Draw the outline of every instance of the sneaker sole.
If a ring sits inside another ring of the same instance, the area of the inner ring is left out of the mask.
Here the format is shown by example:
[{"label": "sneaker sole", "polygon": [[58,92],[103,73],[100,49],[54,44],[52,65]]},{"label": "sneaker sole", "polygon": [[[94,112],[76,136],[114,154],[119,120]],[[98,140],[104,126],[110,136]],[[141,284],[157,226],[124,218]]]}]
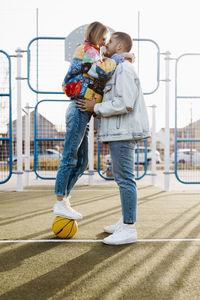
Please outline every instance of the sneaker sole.
[{"label": "sneaker sole", "polygon": [[137,239],[135,239],[131,241],[127,241],[112,243],[114,242],[104,241],[103,239],[103,243],[109,245],[120,245],[133,243],[137,242]]},{"label": "sneaker sole", "polygon": [[69,219],[75,220],[79,220],[83,218],[84,217],[72,218],[71,216],[67,216],[67,215],[61,213],[59,214],[54,213],[53,212],[54,216],[58,216],[63,217]]},{"label": "sneaker sole", "polygon": [[111,234],[115,232],[113,231],[105,230],[104,228],[104,232],[107,233]]}]

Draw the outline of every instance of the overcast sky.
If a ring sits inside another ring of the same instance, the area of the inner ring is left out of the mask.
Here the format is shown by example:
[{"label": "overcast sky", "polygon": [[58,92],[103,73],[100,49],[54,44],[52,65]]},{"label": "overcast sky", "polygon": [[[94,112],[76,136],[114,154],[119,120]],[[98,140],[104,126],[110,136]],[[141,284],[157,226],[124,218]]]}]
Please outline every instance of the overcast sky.
[{"label": "overcast sky", "polygon": [[[36,9],[38,6],[39,12],[39,36],[67,36],[71,31],[80,26],[91,22],[97,20],[111,27],[117,31],[124,31],[130,34],[134,38],[138,38],[138,10],[140,13],[140,38],[145,38],[152,39],[157,42],[160,48],[161,52],[170,51],[173,58],[177,58],[181,54],[189,52],[200,52],[200,45],[199,30],[200,26],[199,9],[199,0],[193,0],[189,1],[183,0],[170,0],[166,1],[158,0],[124,0],[120,2],[112,0],[95,1],[89,0],[77,1],[61,0],[54,1],[50,0],[27,0],[0,0],[0,49],[4,50],[10,54],[14,54],[17,47],[26,49],[30,40],[36,36]],[[159,90],[152,96],[145,97],[146,101],[148,105],[157,104],[157,129],[164,126],[164,83],[161,82]],[[199,57],[197,60],[190,62],[189,78],[199,78],[200,68],[195,66],[200,66]],[[174,128],[174,91],[172,82],[171,89],[170,111],[171,113],[170,122],[170,126]],[[200,110],[198,105],[194,102],[193,119],[198,119]],[[164,59],[161,63],[161,79],[165,78]],[[189,112],[185,117],[180,120],[180,125],[185,125],[189,119]],[[15,88],[16,84],[13,84],[14,88],[13,95],[13,105],[16,105]],[[174,67],[174,60],[171,63],[171,76],[173,79]],[[200,95],[200,90],[196,88],[195,93]],[[28,101],[24,95],[23,103]],[[184,82],[188,82],[188,77],[186,77]],[[185,68],[184,75],[188,72]],[[193,93],[193,89],[188,92]],[[64,77],[65,73],[60,76]]]}]

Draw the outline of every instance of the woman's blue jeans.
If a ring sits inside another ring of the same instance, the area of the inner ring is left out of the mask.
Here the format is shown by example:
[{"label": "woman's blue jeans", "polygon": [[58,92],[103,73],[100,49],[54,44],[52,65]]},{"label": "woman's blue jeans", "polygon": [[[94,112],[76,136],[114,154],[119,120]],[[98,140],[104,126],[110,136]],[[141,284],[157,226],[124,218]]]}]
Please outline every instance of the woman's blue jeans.
[{"label": "woman's blue jeans", "polygon": [[81,174],[85,171],[88,163],[88,132],[89,128],[87,125],[89,122],[91,117],[91,113],[87,112],[81,112],[76,106],[76,102],[72,101],[69,106],[66,113],[66,134],[64,144],[63,153],[58,170],[56,179],[55,188],[55,195],[60,196],[69,195],[71,190]]},{"label": "woman's blue jeans", "polygon": [[114,141],[109,143],[110,151],[112,160],[113,170],[115,180],[119,187],[120,193],[121,202],[123,219],[124,223],[129,224],[136,222],[137,204],[137,191],[135,179],[134,174],[134,155],[135,141]]}]

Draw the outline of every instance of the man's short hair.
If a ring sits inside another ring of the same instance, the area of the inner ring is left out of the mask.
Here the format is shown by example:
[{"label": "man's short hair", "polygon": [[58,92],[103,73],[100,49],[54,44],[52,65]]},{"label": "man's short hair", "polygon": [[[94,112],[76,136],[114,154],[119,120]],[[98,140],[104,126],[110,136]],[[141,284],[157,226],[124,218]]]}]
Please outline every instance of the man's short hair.
[{"label": "man's short hair", "polygon": [[123,47],[125,52],[129,52],[131,50],[132,46],[132,40],[129,34],[122,32],[114,32],[113,35],[115,36],[117,40],[123,44]]}]

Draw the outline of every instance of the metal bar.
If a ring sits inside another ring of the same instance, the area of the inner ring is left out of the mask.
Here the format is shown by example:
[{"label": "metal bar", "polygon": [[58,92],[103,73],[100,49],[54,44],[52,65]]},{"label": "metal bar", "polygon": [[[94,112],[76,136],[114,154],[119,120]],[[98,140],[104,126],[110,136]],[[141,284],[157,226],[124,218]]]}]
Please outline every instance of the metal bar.
[{"label": "metal bar", "polygon": [[147,148],[148,144],[147,143],[147,139],[144,140],[145,146],[145,155],[144,168],[144,172],[143,173],[140,177],[136,177],[135,180],[139,180],[142,179],[146,174],[147,176],[147,168],[148,164],[147,159]]},{"label": "metal bar", "polygon": [[200,99],[200,96],[176,96],[176,98],[183,99]]},{"label": "metal bar", "polygon": [[[33,88],[30,83],[30,59],[31,53],[30,49],[31,45],[34,41],[43,40],[65,40],[65,37],[36,37],[29,42],[27,49],[27,63],[28,85],[30,89],[34,92],[38,94],[64,94],[63,92],[45,91],[40,91]],[[154,40],[150,39],[133,39],[133,41],[141,42],[139,41],[141,41],[153,43],[156,46],[157,50],[157,75],[156,82],[157,80],[156,86],[153,90],[148,92],[144,92],[144,95],[148,95],[152,94],[159,88],[160,80],[160,50],[158,45]]]},{"label": "metal bar", "polygon": [[37,112],[38,104],[41,102],[37,102],[34,112],[34,171],[36,174],[37,176],[36,170],[37,172]]},{"label": "metal bar", "polygon": [[[25,186],[27,186],[29,185],[29,181],[30,163],[30,115],[29,110],[28,108],[25,117],[25,171],[26,169],[25,178]],[[26,103],[26,107],[29,107],[29,103]]]},{"label": "metal bar", "polygon": [[[35,61],[37,61],[36,66],[36,86],[38,92],[39,89],[39,81],[38,83],[39,75],[39,59],[38,55],[39,51],[39,46],[38,41],[37,39],[36,50],[36,56],[37,60]],[[38,38],[38,31],[39,23],[38,8],[36,8],[36,35]],[[38,102],[38,93],[36,93],[36,102]]]},{"label": "metal bar", "polygon": [[177,139],[177,142],[200,142],[200,139]]},{"label": "metal bar", "polygon": [[10,173],[7,179],[8,180],[9,180],[12,174],[12,93],[11,76],[12,72],[11,71],[11,62],[10,57],[8,57],[9,65],[9,95],[9,140],[9,159],[10,157],[9,165],[9,169]]},{"label": "metal bar", "polygon": [[[45,40],[63,40],[64,42],[65,38],[63,37],[37,37],[33,39],[29,42],[27,49],[27,76],[28,78],[27,82],[29,87],[34,93],[41,94],[64,94],[64,92],[60,92],[46,91],[40,91],[35,89],[31,86],[30,79],[30,61],[31,53],[30,49],[31,45],[34,41]],[[70,101],[69,99],[68,101]]]},{"label": "metal bar", "polygon": [[1,138],[0,140],[10,141],[9,142],[9,173],[7,177],[7,178],[2,181],[0,181],[0,184],[6,183],[10,178],[12,175],[12,98],[11,81],[11,62],[10,55],[4,51],[2,50],[0,50],[0,54],[1,53],[6,56],[8,60],[9,84],[9,93],[4,93],[6,94],[1,93],[0,96],[5,96],[9,97],[9,125],[8,129],[9,133],[9,138]]},{"label": "metal bar", "polygon": [[55,180],[55,177],[44,177],[38,174],[37,170],[34,170],[35,173],[38,178],[45,180]]},{"label": "metal bar", "polygon": [[179,180],[177,172],[177,89],[178,91],[177,82],[177,70],[178,72],[177,68],[178,60],[176,60],[175,67],[175,120],[174,137],[174,166],[175,178],[176,176],[177,180]]},{"label": "metal bar", "polygon": [[170,145],[170,138],[169,121],[169,117],[170,113],[169,108],[169,94],[170,88],[169,83],[170,83],[169,79],[170,69],[169,71],[170,63],[170,56],[171,54],[168,50],[165,54],[165,74],[166,78],[165,87],[165,141],[164,160],[165,161],[164,168],[165,173],[164,180],[164,189],[165,191],[169,191],[170,185],[170,178],[168,174],[169,172],[169,163]]},{"label": "metal bar", "polygon": [[138,63],[138,75],[139,77],[140,65],[140,46],[139,42],[140,36],[140,11],[138,11],[138,44],[137,42],[138,50],[138,57],[137,61]]},{"label": "metal bar", "polygon": [[137,177],[139,177],[139,144],[138,142],[136,146],[137,148],[137,153],[136,151],[137,155],[137,162],[136,166],[137,172]]},{"label": "metal bar", "polygon": [[157,50],[157,80],[156,78],[157,82],[156,87],[154,88],[155,89],[149,92],[145,92],[142,94],[147,95],[153,94],[159,87],[160,83],[160,50],[159,46],[154,40],[150,39],[133,39],[133,41],[139,41],[137,42],[144,41],[149,42],[154,44],[156,46]]},{"label": "metal bar", "polygon": [[56,141],[64,141],[64,138],[37,138],[34,140],[39,141],[53,141],[51,140]]},{"label": "metal bar", "polygon": [[199,99],[200,97],[200,96],[182,96],[178,95],[177,90],[178,92],[178,64],[183,57],[188,56],[200,56],[200,53],[186,53],[181,55],[176,59],[175,70],[175,123],[174,142],[174,155],[175,153],[174,160],[174,171],[176,179],[180,182],[184,184],[200,184],[200,182],[198,182],[190,181],[190,182],[182,180],[179,176],[177,166],[177,151],[178,147],[177,146],[178,142],[200,142],[200,139],[178,139],[177,124],[177,100],[180,99]]},{"label": "metal bar", "polygon": [[91,185],[93,185],[94,166],[94,117],[92,116],[90,121],[89,124],[88,144],[88,153],[89,171],[88,184]]},{"label": "metal bar", "polygon": [[97,161],[98,161],[97,165],[97,169],[98,173],[100,176],[101,177],[104,179],[109,180],[114,180],[114,177],[107,177],[103,176],[102,172],[101,174],[100,165],[100,144],[102,143],[98,142],[97,145],[98,152]]},{"label": "metal bar", "polygon": [[[17,80],[17,191],[21,191],[23,190],[22,175],[22,132],[22,114],[21,95],[21,80]],[[17,54],[17,77],[21,77],[21,60],[22,56],[19,48],[16,50]]]},{"label": "metal bar", "polygon": [[152,105],[152,155],[151,166],[151,170],[152,174],[154,174],[155,176],[152,176],[152,185],[155,186],[156,184],[156,109],[156,105]]},{"label": "metal bar", "polygon": [[34,168],[33,170],[38,178],[46,180],[55,180],[55,177],[44,177],[39,175],[38,172],[38,142],[41,141],[64,141],[64,138],[38,138],[37,121],[37,114],[38,106],[43,102],[66,102],[66,100],[52,99],[44,99],[39,101],[38,101],[35,107],[34,116]]},{"label": "metal bar", "polygon": [[[137,155],[137,165],[136,169],[137,175],[135,178],[135,180],[139,180],[143,178],[146,174],[147,176],[147,139],[143,140],[141,140],[145,143],[144,164],[144,171],[142,175],[140,177],[139,174],[139,155]],[[114,180],[114,177],[107,177],[102,174],[100,168],[100,144],[102,143],[98,142],[97,147],[98,154],[97,167],[97,171],[101,178],[102,177],[103,179],[110,180]],[[137,146],[139,150],[139,145],[137,142]]]}]

